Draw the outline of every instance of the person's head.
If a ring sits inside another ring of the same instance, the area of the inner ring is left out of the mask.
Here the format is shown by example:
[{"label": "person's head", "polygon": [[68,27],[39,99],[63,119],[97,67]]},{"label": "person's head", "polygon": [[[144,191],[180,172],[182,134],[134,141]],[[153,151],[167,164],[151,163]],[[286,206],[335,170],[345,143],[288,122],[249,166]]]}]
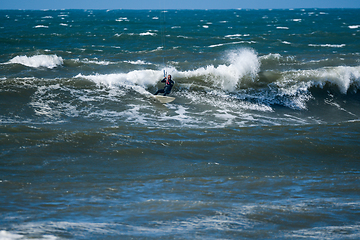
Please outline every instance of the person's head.
[{"label": "person's head", "polygon": [[171,79],[171,75],[169,73],[168,77],[169,81]]}]

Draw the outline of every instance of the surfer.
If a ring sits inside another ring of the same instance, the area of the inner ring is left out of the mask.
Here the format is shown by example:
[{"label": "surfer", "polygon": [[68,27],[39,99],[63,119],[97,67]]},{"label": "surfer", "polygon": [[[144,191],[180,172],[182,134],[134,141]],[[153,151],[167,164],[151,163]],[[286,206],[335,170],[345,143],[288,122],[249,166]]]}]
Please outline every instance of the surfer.
[{"label": "surfer", "polygon": [[160,82],[165,82],[165,84],[164,89],[160,89],[153,95],[156,95],[160,93],[164,93],[163,96],[166,96],[168,93],[169,95],[174,84],[174,81],[171,80],[171,75],[169,74],[167,78],[165,76],[164,79]]}]

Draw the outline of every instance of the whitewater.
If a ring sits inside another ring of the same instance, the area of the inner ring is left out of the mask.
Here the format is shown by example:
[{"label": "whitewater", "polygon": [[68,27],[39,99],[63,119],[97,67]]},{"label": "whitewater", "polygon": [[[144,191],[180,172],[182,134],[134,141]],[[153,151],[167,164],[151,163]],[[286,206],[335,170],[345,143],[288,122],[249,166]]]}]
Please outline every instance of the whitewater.
[{"label": "whitewater", "polygon": [[[359,220],[360,127],[360,47],[359,9],[237,10],[46,10],[42,11],[0,10],[0,204],[0,239],[250,239],[359,239]],[[155,101],[150,96],[163,87],[163,75],[171,74],[175,84],[170,95],[176,100],[165,105]]]}]

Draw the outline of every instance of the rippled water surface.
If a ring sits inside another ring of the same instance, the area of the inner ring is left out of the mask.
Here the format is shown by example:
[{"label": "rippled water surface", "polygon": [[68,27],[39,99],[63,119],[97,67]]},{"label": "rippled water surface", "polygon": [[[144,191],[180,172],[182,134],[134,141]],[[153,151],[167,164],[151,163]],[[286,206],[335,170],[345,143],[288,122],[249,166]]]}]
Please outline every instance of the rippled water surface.
[{"label": "rippled water surface", "polygon": [[[359,34],[358,9],[297,9],[293,10],[151,11],[62,10],[46,11],[0,11],[0,219],[0,239],[294,239],[358,239],[360,234],[359,220],[360,128],[360,97]],[[171,74],[176,83],[171,94],[176,100],[165,105],[155,101],[150,96],[163,86],[160,81],[165,73]]]}]

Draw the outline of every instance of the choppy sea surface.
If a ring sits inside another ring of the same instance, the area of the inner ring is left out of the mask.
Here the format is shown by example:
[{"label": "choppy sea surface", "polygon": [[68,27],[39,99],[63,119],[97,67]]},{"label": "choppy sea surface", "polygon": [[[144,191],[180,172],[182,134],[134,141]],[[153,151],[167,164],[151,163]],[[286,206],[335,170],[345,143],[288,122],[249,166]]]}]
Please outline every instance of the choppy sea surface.
[{"label": "choppy sea surface", "polygon": [[[46,10],[42,11],[0,10],[0,239],[360,239],[360,33],[360,9],[295,9],[291,10],[171,10],[164,11],[98,10]],[[165,73],[171,74],[176,83],[171,94],[176,100],[167,104],[157,103],[150,96],[163,85],[160,81]]]}]

